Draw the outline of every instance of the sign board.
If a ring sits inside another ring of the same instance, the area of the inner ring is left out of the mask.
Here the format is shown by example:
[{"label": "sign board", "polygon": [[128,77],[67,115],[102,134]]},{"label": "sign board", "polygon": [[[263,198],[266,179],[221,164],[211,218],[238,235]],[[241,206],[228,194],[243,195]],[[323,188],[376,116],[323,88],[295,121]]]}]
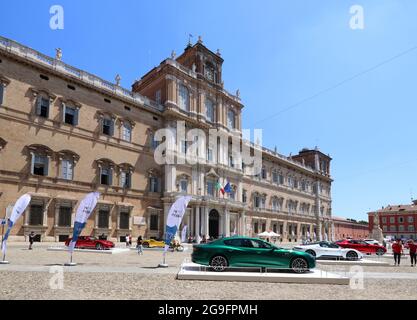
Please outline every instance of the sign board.
[{"label": "sign board", "polygon": [[146,225],[146,222],[144,217],[134,216],[133,219],[133,225]]}]

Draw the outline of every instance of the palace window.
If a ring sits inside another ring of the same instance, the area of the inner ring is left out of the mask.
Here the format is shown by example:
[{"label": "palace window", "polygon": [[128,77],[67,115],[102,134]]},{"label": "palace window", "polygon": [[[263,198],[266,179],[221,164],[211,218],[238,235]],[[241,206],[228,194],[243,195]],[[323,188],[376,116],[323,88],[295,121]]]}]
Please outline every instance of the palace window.
[{"label": "palace window", "polygon": [[263,180],[267,179],[267,172],[265,167],[262,167],[261,174],[262,179],[265,179]]},{"label": "palace window", "polygon": [[404,223],[404,216],[403,218],[402,216],[398,218],[398,222],[400,223]]},{"label": "palace window", "polygon": [[104,117],[102,120],[102,133],[109,136],[113,136],[114,134],[114,120],[108,117]]},{"label": "palace window", "polygon": [[274,170],[272,173],[272,179],[273,183],[278,183],[278,173]]},{"label": "palace window", "polygon": [[130,171],[121,171],[120,174],[120,186],[123,188],[127,188],[127,189],[131,188],[131,177],[132,175]]},{"label": "palace window", "polygon": [[213,101],[209,100],[211,99],[206,99],[205,101],[206,113],[206,117],[208,121],[213,122],[215,121],[215,107]]},{"label": "palace window", "polygon": [[386,217],[382,217],[382,223],[385,224],[387,223],[387,218]]},{"label": "palace window", "polygon": [[78,125],[79,113],[79,108],[66,105],[67,104],[63,104],[64,123],[69,124],[73,126],[77,126]]},{"label": "palace window", "polygon": [[236,124],[235,113],[230,107],[227,113],[227,127],[230,129],[234,129],[236,128]]},{"label": "palace window", "polygon": [[124,141],[131,142],[132,131],[132,127],[130,123],[126,121],[122,123],[122,138]]},{"label": "palace window", "polygon": [[282,185],[284,184],[284,176],[281,174],[279,174],[279,184]]},{"label": "palace window", "polygon": [[151,148],[154,150],[158,147],[159,143],[160,142],[155,139],[155,134],[152,132],[151,131],[149,138]]},{"label": "palace window", "polygon": [[257,234],[259,233],[259,224],[260,223],[256,222],[254,224],[254,233]]},{"label": "palace window", "polygon": [[126,230],[129,229],[130,225],[129,221],[130,219],[130,215],[129,211],[124,210],[126,211],[120,211],[119,222],[119,228],[122,229]]},{"label": "palace window", "polygon": [[236,186],[232,185],[231,188],[231,192],[229,194],[229,199],[234,200],[235,200],[236,196]]},{"label": "palace window", "polygon": [[260,208],[261,204],[261,198],[259,194],[255,194],[254,197],[254,208]]},{"label": "palace window", "polygon": [[188,183],[187,179],[181,179],[180,182],[180,192],[185,192],[186,194],[188,187]]},{"label": "palace window", "polygon": [[61,161],[62,173],[62,178],[66,180],[73,180],[73,175],[74,161],[69,159],[64,159]]},{"label": "palace window", "polygon": [[100,209],[98,213],[98,228],[109,228],[109,209]]},{"label": "palace window", "polygon": [[413,223],[414,221],[413,217],[412,216],[408,216],[408,223]]},{"label": "palace window", "polygon": [[72,213],[72,207],[64,206],[60,206],[59,209],[58,222],[58,226],[61,227],[71,227]]},{"label": "palace window", "polygon": [[395,217],[390,217],[390,223],[395,223]]},{"label": "palace window", "polygon": [[99,170],[99,182],[101,185],[105,185],[109,186],[113,185],[113,169],[115,165],[111,160],[107,159],[101,159],[97,161]]},{"label": "palace window", "polygon": [[179,105],[180,109],[187,111],[191,110],[190,109],[190,105],[189,90],[184,85],[180,85],[179,88]]},{"label": "palace window", "polygon": [[50,99],[49,97],[46,97],[42,95],[39,95],[36,102],[36,115],[42,117],[47,118],[49,117]]},{"label": "palace window", "polygon": [[155,99],[156,103],[160,104],[161,102],[161,90],[157,90],[155,94]]},{"label": "palace window", "polygon": [[211,63],[206,63],[204,70],[205,77],[210,81],[216,81],[216,74],[215,69]]},{"label": "palace window", "polygon": [[207,195],[211,196],[212,197],[216,196],[215,195],[215,182],[211,180],[208,180],[207,183]]},{"label": "palace window", "polygon": [[209,162],[213,162],[213,150],[211,148],[207,148],[207,161]]},{"label": "palace window", "polygon": [[154,193],[158,192],[159,188],[158,178],[156,177],[151,177],[149,178],[150,188],[150,192],[156,192]]},{"label": "palace window", "polygon": [[150,216],[150,224],[149,228],[150,230],[155,231],[159,229],[159,218],[157,214],[153,214],[151,215]]},{"label": "palace window", "polygon": [[413,232],[414,230],[414,226],[412,225],[408,225],[408,230],[409,232]]},{"label": "palace window", "polygon": [[243,203],[247,203],[247,191],[245,190],[243,190],[242,195],[242,201]]},{"label": "palace window", "polygon": [[34,226],[44,225],[43,224],[43,218],[44,206],[42,205],[36,204],[32,204],[31,206],[30,204],[29,221],[29,225]]},{"label": "palace window", "polygon": [[47,156],[45,155],[34,154],[32,157],[32,168],[31,173],[34,175],[43,176],[47,176],[48,174],[49,160]]}]

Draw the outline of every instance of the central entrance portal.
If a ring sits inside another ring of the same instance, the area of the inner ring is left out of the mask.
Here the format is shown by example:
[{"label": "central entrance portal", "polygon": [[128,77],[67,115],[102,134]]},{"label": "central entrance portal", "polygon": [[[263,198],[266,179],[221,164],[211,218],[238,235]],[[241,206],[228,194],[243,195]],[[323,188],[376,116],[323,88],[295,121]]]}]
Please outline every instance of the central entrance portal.
[{"label": "central entrance portal", "polygon": [[209,216],[209,236],[214,238],[218,238],[219,236],[219,214],[217,210],[214,209],[210,211]]}]

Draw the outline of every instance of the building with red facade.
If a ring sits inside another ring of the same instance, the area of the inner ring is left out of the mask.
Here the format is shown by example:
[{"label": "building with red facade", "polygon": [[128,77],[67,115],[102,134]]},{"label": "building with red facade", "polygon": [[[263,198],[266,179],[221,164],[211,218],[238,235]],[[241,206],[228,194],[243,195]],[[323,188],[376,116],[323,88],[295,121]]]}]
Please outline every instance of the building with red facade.
[{"label": "building with red facade", "polygon": [[366,224],[350,220],[346,218],[338,217],[333,217],[332,219],[334,226],[334,239],[337,240],[348,238],[360,239],[364,239],[368,238],[369,233],[369,229],[368,224]]},{"label": "building with red facade", "polygon": [[369,225],[369,231],[371,231],[373,227],[374,217],[377,213],[379,218],[379,223],[385,237],[403,238],[407,238],[417,239],[417,200],[413,200],[412,204],[406,205],[388,205],[388,206],[376,211],[368,213]]}]

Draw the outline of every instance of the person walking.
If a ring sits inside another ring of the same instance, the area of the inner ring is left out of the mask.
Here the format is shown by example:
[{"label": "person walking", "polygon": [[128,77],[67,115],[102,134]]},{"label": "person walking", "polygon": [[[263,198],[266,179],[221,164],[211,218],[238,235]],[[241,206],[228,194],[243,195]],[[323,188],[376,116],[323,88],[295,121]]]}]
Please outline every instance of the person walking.
[{"label": "person walking", "polygon": [[27,249],[32,250],[32,248],[34,241],[35,235],[34,231],[31,231],[30,235],[29,233],[29,248]]},{"label": "person walking", "polygon": [[394,266],[399,266],[400,264],[401,259],[401,255],[403,252],[403,247],[402,243],[400,239],[397,239],[395,243],[392,246],[393,253],[394,255],[394,259],[395,263]]},{"label": "person walking", "polygon": [[411,239],[408,244],[409,249],[409,253],[411,262],[411,267],[416,266],[417,262],[417,246],[412,239]]},{"label": "person walking", "polygon": [[137,245],[138,255],[143,255],[143,243],[142,236],[139,236],[137,240]]},{"label": "person walking", "polygon": [[125,239],[126,248],[127,247],[129,247],[129,234],[126,234]]}]

